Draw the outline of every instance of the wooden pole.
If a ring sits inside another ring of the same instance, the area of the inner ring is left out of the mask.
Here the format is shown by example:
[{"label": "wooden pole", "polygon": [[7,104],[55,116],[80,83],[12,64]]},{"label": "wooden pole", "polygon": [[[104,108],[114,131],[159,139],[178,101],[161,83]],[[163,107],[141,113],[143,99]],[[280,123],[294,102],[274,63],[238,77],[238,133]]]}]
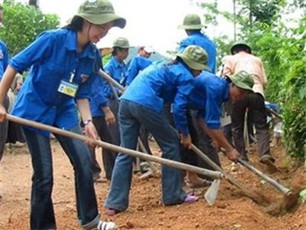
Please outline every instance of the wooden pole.
[{"label": "wooden pole", "polygon": [[133,150],[127,148],[119,147],[119,146],[96,140],[91,139],[83,135],[75,133],[55,127],[37,122],[7,114],[7,119],[13,122],[26,126],[34,127],[35,128],[44,130],[64,136],[80,140],[86,142],[91,142],[101,147],[129,155],[129,156],[138,157],[142,159],[154,162],[165,165],[170,167],[174,167],[179,169],[186,170],[197,173],[214,178],[218,178],[219,179],[223,177],[223,174],[220,172],[209,170],[194,166],[175,161],[143,153]]},{"label": "wooden pole", "polygon": [[287,188],[275,180],[271,178],[256,168],[246,161],[242,160],[243,159],[238,159],[239,163],[241,164],[248,169],[259,176],[260,177],[269,183],[280,191],[286,195],[291,193],[291,190]]},{"label": "wooden pole", "polygon": [[224,172],[222,168],[213,161],[204,153],[198,148],[194,145],[192,145],[192,150],[201,158],[213,168],[213,169],[218,171],[222,173],[223,174],[225,179],[231,184],[235,186],[240,189],[243,193],[257,203],[261,204],[265,202],[265,198],[251,189],[245,188],[243,184],[242,184],[233,177],[230,175]]},{"label": "wooden pole", "polygon": [[124,90],[124,87],[110,76],[106,73],[100,69],[99,72],[100,76],[101,76],[110,83],[114,86],[118,87],[120,90]]}]

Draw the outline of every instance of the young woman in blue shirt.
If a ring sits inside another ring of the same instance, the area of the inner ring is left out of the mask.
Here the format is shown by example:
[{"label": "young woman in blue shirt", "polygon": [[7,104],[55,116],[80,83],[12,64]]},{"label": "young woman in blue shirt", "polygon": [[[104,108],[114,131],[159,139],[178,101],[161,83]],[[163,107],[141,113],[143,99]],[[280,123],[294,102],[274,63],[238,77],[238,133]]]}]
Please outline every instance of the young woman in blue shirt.
[{"label": "young woman in blue shirt", "polygon": [[[96,77],[100,77],[97,73],[101,66],[101,58],[98,50],[94,44],[104,37],[111,28],[115,26],[122,28],[127,24],[125,20],[115,14],[112,4],[106,0],[87,0],[79,8],[77,13],[68,25],[61,29],[47,31],[41,34],[37,39],[21,52],[12,58],[0,84],[0,121],[4,121],[6,117],[6,111],[3,105],[7,91],[16,74],[30,68],[29,73],[17,97],[12,113],[17,116],[77,133],[81,133],[78,111],[85,125],[85,133],[89,138],[99,139],[93,123],[88,100],[91,85]],[[56,224],[52,199],[53,177],[52,155],[49,132],[29,127],[24,127],[24,133],[32,159],[33,172],[32,183],[30,229],[56,229]],[[103,229],[112,230],[117,229],[116,223],[101,221],[98,210],[92,175],[90,168],[90,155],[86,144],[82,141],[54,134],[70,160],[75,172],[75,185],[77,216],[82,229]]]}]

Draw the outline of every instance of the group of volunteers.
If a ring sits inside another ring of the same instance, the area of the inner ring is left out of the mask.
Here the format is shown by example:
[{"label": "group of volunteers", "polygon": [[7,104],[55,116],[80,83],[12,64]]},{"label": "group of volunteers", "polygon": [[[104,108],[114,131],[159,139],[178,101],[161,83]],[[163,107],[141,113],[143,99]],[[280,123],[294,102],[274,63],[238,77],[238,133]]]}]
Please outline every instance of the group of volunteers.
[{"label": "group of volunteers", "polygon": [[[1,73],[0,94],[0,126],[6,122],[7,106],[7,92],[16,75],[30,69],[21,88],[11,113],[16,116],[87,136],[95,140],[100,140],[130,149],[136,149],[140,138],[145,144],[146,152],[151,153],[147,142],[149,133],[153,136],[161,151],[161,157],[202,167],[210,168],[191,151],[192,144],[196,145],[216,163],[221,166],[217,152],[219,147],[223,148],[229,160],[236,162],[239,158],[248,159],[242,132],[246,112],[255,126],[261,162],[271,166],[275,160],[270,154],[267,122],[264,113],[264,87],[267,82],[262,61],[252,54],[252,50],[246,43],[240,42],[231,47],[231,54],[223,58],[222,74],[216,75],[216,45],[201,31],[204,26],[199,16],[195,14],[186,15],[180,28],[186,31],[187,37],[181,41],[174,60],[153,63],[148,59],[154,51],[148,47],[140,47],[138,55],[126,65],[124,61],[127,57],[130,46],[127,38],[119,37],[114,41],[111,59],[102,67],[101,54],[95,44],[113,27],[125,28],[126,20],[115,13],[112,3],[107,0],[87,0],[79,6],[77,12],[68,24],[62,28],[43,32],[26,48],[7,61]],[[83,229],[113,230],[119,227],[113,222],[100,220],[94,184],[101,170],[95,155],[96,150],[92,143],[85,143],[79,140],[53,133],[67,155],[74,169],[77,218]],[[53,168],[50,132],[27,126],[23,126],[23,131],[32,160],[33,174],[32,179],[30,229],[57,229],[52,198],[53,180]],[[134,158],[123,153],[116,153],[111,150],[102,148],[103,166],[106,178],[111,182],[105,205],[107,215],[111,216],[126,210],[129,205],[129,194],[132,182]],[[187,193],[183,187],[184,183],[191,188],[208,186],[211,182],[211,178],[203,178],[195,173],[185,172],[185,180],[182,181],[182,171],[172,167],[161,165],[162,201],[163,205],[171,205],[196,202],[198,197]],[[233,143],[226,137],[220,120],[224,102],[230,102],[233,134]],[[123,89],[109,83],[100,77],[100,70],[104,71],[125,88]]]}]

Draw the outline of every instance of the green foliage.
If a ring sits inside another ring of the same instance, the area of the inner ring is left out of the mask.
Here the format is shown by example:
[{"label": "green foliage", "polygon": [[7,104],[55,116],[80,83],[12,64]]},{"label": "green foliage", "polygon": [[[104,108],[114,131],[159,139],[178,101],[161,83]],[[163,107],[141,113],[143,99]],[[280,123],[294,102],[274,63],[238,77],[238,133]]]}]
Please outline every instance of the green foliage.
[{"label": "green foliage", "polygon": [[217,53],[217,66],[220,66],[222,63],[222,58],[230,53],[230,49],[232,42],[228,37],[229,36],[224,35],[224,36],[219,37],[214,40],[215,43],[218,48]]},{"label": "green foliage", "polygon": [[303,203],[306,203],[306,188],[299,193],[300,199]]},{"label": "green foliage", "polygon": [[3,5],[4,19],[4,23],[5,27],[0,29],[0,37],[7,45],[9,49],[10,55],[12,55],[19,51],[23,49],[36,38],[38,34],[46,30],[56,28],[59,24],[59,17],[55,15],[45,14],[42,13],[41,10],[33,6],[24,5],[19,3],[14,4],[14,1],[8,1]]},{"label": "green foliage", "polygon": [[[304,15],[296,29],[289,28],[281,23],[276,24],[275,22],[270,26],[264,22],[255,24],[254,28],[256,32],[250,33],[251,37],[250,42],[257,55],[261,57],[265,63],[265,67],[269,81],[268,86],[265,91],[267,100],[275,102],[280,104],[282,109],[282,113],[284,120],[284,141],[289,155],[296,159],[303,160],[305,156],[306,136],[306,80],[305,82],[306,73],[305,62],[306,64],[305,48],[306,30],[305,26],[306,18]],[[277,14],[274,19],[278,18]]]},{"label": "green foliage", "polygon": [[272,26],[273,20],[270,20],[276,16],[279,12],[281,7],[283,7],[283,2],[285,1],[279,0],[272,0],[268,1],[258,0],[247,0],[249,1],[245,1],[247,6],[243,7],[242,6],[242,11],[244,11],[248,12],[249,18],[254,22],[260,22],[265,23]]},{"label": "green foliage", "polygon": [[104,67],[110,60],[112,56],[112,53],[110,53],[108,54],[103,56],[102,59],[102,63]]},{"label": "green foliage", "polygon": [[305,52],[306,28],[302,29],[306,22],[306,16],[300,21],[298,29],[292,31],[294,36],[287,40],[283,52],[284,56],[284,60],[283,64],[287,69],[284,80],[284,88],[286,88],[286,92],[283,90],[279,95],[282,99],[282,105],[284,113],[285,124],[285,142],[288,148],[290,154],[294,157],[303,159],[305,157],[306,135],[306,79],[306,70],[305,66],[306,60]]}]

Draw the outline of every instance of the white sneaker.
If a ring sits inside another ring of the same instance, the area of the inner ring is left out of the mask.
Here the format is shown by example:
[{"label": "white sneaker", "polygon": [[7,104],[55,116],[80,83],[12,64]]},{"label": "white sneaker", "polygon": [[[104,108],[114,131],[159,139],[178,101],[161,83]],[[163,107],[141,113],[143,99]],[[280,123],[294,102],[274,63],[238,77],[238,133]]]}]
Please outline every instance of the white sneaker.
[{"label": "white sneaker", "polygon": [[96,228],[94,229],[97,230],[118,230],[118,226],[113,222],[109,222],[103,221],[100,220]]},{"label": "white sneaker", "polygon": [[11,145],[16,148],[20,148],[25,146],[25,143],[23,143],[18,141],[15,143]]}]

